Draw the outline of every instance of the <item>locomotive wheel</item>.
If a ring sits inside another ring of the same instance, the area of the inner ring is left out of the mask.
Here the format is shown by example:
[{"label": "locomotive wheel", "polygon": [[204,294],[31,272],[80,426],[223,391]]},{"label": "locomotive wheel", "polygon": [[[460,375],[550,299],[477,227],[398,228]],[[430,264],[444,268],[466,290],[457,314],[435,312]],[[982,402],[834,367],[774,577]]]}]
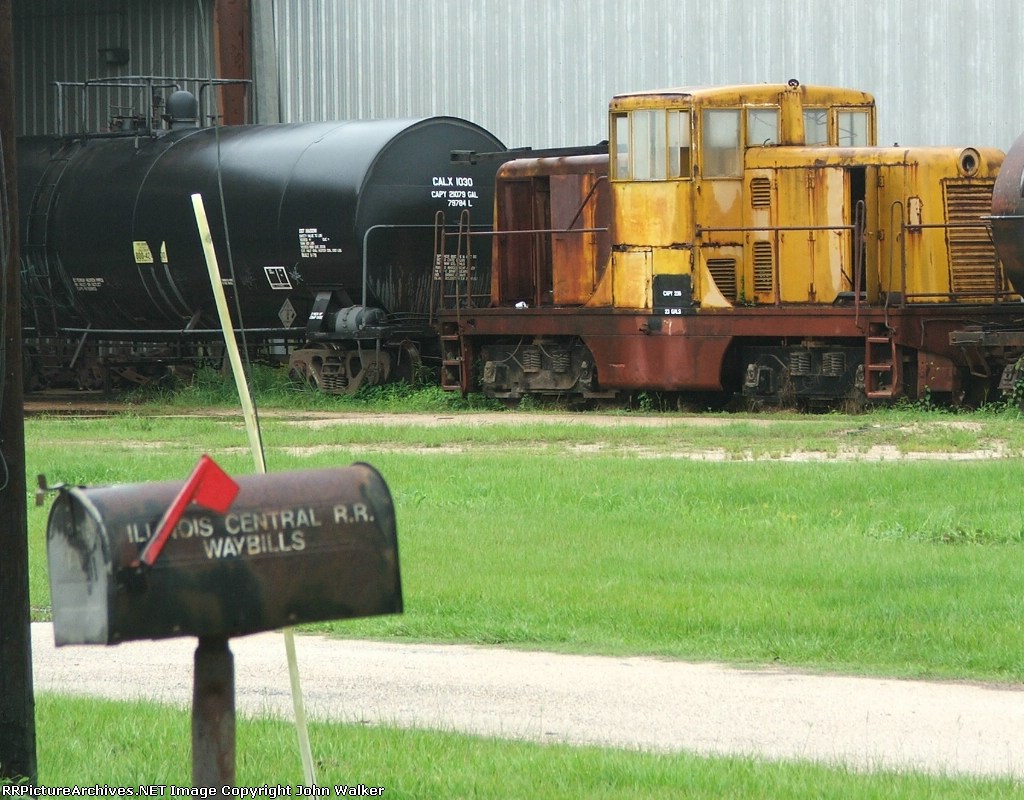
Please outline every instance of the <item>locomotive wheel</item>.
[{"label": "locomotive wheel", "polygon": [[972,376],[965,381],[963,396],[961,401],[963,405],[970,409],[976,409],[1000,400],[999,381],[999,376],[981,377]]},{"label": "locomotive wheel", "polygon": [[23,360],[22,372],[23,378],[23,392],[31,392],[40,390],[46,387],[41,370],[39,357],[35,348],[29,347],[25,347],[22,354]]}]

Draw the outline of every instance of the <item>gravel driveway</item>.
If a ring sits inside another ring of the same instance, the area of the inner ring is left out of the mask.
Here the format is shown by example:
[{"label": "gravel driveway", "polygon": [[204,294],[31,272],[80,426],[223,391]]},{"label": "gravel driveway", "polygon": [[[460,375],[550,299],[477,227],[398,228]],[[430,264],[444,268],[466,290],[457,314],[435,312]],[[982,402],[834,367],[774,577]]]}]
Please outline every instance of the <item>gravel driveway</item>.
[{"label": "gravel driveway", "polygon": [[[382,643],[297,635],[296,642],[307,711],[311,719],[393,724],[525,739],[712,754],[752,754],[775,759],[807,759],[868,770],[890,768],[957,774],[1024,776],[1024,688],[812,675],[772,669],[745,669],[653,659],[563,655],[479,647]],[[35,690],[129,699],[146,697],[187,707],[191,703],[193,639],[55,648],[50,624],[32,625]],[[292,716],[283,635],[270,633],[233,639],[238,713]],[[157,671],[179,679],[150,693],[142,676]]]}]

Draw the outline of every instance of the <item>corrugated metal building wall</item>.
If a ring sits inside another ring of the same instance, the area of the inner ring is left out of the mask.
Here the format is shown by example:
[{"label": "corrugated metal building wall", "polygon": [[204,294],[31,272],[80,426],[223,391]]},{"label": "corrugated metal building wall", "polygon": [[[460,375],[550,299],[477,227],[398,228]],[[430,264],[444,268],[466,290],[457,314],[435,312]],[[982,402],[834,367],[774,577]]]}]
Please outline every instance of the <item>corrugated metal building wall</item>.
[{"label": "corrugated metal building wall", "polygon": [[275,0],[283,120],[448,114],[472,118],[511,145],[555,146],[590,143],[606,138],[605,108],[610,97],[617,92],[685,85],[785,81],[846,85],[875,93],[879,105],[879,136],[884,143],[996,146],[1005,150],[1024,128],[1024,72],[1016,68],[1024,45],[1024,17],[1019,0],[862,0],[856,3],[831,3],[818,0],[564,0]]},{"label": "corrugated metal building wall", "polygon": [[[272,11],[277,53],[258,52],[280,71],[282,121],[447,114],[466,117],[488,128],[509,145],[557,146],[596,142],[607,137],[605,111],[609,97],[618,92],[683,85],[798,80],[851,86],[873,92],[879,101],[879,139],[885,143],[995,146],[1005,149],[1024,128],[1024,73],[1015,67],[1024,48],[1024,19],[1019,0],[864,0],[850,5],[810,0],[517,0],[251,0],[261,12]],[[54,131],[53,81],[121,74],[209,75],[208,22],[212,0],[14,0],[19,131]],[[98,50],[108,47],[128,47],[132,60],[124,66],[107,66]]]},{"label": "corrugated metal building wall", "polygon": [[[17,124],[20,133],[55,132],[57,112],[55,81],[73,81],[131,75],[155,75],[185,77],[206,77],[210,70],[208,20],[211,0],[165,0],[141,2],[134,0],[14,0],[13,13],[16,66],[15,83]],[[108,64],[102,50],[109,48],[128,49],[129,61],[125,64]],[[107,113],[106,103],[117,99],[110,97],[88,110],[89,122],[101,121]],[[82,121],[77,114],[69,114],[68,123],[75,130]],[[131,99],[122,93],[125,103]]]}]

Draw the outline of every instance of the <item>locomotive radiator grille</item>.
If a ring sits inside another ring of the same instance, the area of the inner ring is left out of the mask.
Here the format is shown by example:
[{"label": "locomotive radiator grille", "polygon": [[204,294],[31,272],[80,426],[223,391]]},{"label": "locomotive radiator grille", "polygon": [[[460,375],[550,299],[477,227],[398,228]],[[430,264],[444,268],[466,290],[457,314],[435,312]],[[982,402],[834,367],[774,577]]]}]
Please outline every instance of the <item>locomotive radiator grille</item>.
[{"label": "locomotive radiator grille", "polygon": [[774,288],[773,271],[774,262],[773,245],[768,241],[756,241],[753,246],[754,292],[760,294],[771,294]]},{"label": "locomotive radiator grille", "polygon": [[[1002,290],[1002,275],[997,260],[996,252],[987,228],[982,224],[982,218],[991,213],[992,196],[994,181],[989,180],[983,181],[974,180],[969,181],[948,181],[945,186],[946,217],[951,226],[947,231],[950,265],[951,291],[955,294],[995,293]],[[978,227],[958,227],[973,225]]]},{"label": "locomotive radiator grille", "polygon": [[754,177],[750,182],[750,188],[751,206],[754,208],[766,208],[771,206],[771,182],[769,178],[765,177]]},{"label": "locomotive radiator grille", "polygon": [[727,258],[712,258],[707,260],[706,265],[718,289],[725,298],[732,301],[737,300],[736,287],[736,264],[735,259]]}]

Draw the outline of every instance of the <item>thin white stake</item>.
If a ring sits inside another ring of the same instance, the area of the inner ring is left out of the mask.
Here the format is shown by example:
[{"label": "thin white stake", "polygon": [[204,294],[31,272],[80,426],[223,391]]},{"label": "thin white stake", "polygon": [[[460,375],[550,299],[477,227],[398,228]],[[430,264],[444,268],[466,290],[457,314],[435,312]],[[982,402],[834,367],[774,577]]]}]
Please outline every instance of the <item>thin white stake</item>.
[{"label": "thin white stake", "polygon": [[[267,473],[260,432],[233,329],[216,255],[203,200],[201,194],[193,194],[191,198],[207,264],[212,288],[231,366],[241,403],[250,445],[257,472],[262,474]],[[306,785],[313,787],[316,783],[297,661],[293,631],[290,627],[283,629],[297,732]]]}]

